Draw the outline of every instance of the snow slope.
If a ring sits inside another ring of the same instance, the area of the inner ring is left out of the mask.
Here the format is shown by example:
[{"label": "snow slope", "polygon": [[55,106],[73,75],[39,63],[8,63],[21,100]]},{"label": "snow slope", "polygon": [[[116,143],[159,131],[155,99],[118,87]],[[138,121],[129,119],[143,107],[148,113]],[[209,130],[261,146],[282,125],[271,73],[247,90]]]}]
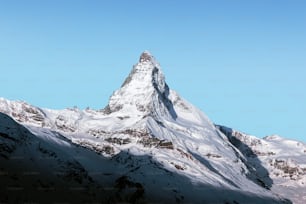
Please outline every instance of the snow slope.
[{"label": "snow slope", "polygon": [[[174,91],[169,89],[159,64],[149,52],[145,51],[119,90],[115,91],[106,107],[101,110],[80,110],[75,108],[60,110],[39,109],[24,102],[0,99],[0,123],[1,143],[0,166],[2,174],[1,184],[2,202],[10,201],[12,194],[17,201],[26,201],[45,202],[46,196],[61,202],[75,201],[129,202],[134,203],[145,202],[172,203],[290,203],[291,195],[287,194],[281,188],[275,187],[271,169],[257,158],[252,161],[245,155],[245,151],[232,141],[232,134],[213,124],[204,113],[182,98]],[[42,190],[45,195],[42,199],[35,196],[26,197],[26,189],[30,189],[31,195],[35,195]],[[61,200],[56,196],[67,193],[75,196],[67,196]],[[24,172],[32,172],[31,177],[24,178]],[[275,143],[275,149],[282,149],[281,143]],[[13,158],[21,156],[22,163]],[[12,169],[16,170],[15,175],[10,173]],[[273,165],[279,161],[271,160]],[[300,158],[306,158],[301,152]],[[64,186],[64,190],[57,192]],[[286,142],[282,144],[286,147]]]},{"label": "snow slope", "polygon": [[260,162],[269,175],[271,183],[271,190],[276,193],[283,195],[295,203],[300,204],[306,203],[306,145],[301,142],[285,139],[277,135],[273,135],[260,139],[250,135],[222,126],[217,126],[241,152],[247,159],[251,165],[256,167],[258,162]]}]

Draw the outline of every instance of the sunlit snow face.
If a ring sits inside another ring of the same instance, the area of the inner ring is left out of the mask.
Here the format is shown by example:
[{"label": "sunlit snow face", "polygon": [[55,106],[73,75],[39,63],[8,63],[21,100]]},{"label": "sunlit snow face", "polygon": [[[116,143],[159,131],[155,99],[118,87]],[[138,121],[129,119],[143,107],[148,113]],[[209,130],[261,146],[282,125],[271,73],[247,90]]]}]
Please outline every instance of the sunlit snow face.
[{"label": "sunlit snow face", "polygon": [[[159,98],[165,98],[164,96],[168,94],[168,88],[165,82],[165,78],[162,72],[158,63],[150,53],[146,51],[140,57],[139,61],[133,68],[131,72],[123,84],[122,87],[113,94],[110,99],[109,104],[111,111],[116,111],[124,109],[127,109],[131,112],[141,112],[147,114],[152,110],[155,103],[153,101],[159,100]],[[163,97],[160,97],[161,94]]]}]

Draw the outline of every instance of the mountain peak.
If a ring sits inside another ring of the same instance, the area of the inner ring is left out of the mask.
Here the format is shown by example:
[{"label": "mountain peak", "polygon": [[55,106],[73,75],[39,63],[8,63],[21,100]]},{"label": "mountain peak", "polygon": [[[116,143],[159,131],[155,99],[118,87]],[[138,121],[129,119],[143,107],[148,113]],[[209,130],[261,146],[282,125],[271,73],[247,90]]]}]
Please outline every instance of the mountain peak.
[{"label": "mountain peak", "polygon": [[150,52],[146,50],[141,54],[141,55],[139,59],[139,62],[150,61],[152,61],[154,58]]},{"label": "mountain peak", "polygon": [[108,112],[112,113],[121,110],[125,110],[128,112],[132,112],[143,115],[153,114],[154,116],[158,112],[160,112],[156,115],[170,115],[173,117],[175,115],[172,110],[170,101],[168,98],[169,92],[169,88],[165,81],[164,73],[163,75],[159,64],[151,53],[145,50],[141,55],[137,64],[133,68],[129,75],[124,82],[119,90],[115,91],[113,95],[110,98],[109,103],[107,107]]},{"label": "mountain peak", "polygon": [[155,58],[149,51],[145,50],[146,51],[142,52],[139,58],[138,64],[147,65],[153,65],[153,67],[151,66],[148,67],[148,66],[145,68],[155,68],[160,69],[160,66],[158,62]]},{"label": "mountain peak", "polygon": [[[163,86],[165,85],[165,78],[162,72],[159,64],[153,55],[148,51],[144,51],[140,56],[139,61],[136,65],[134,65],[132,70],[129,75],[124,82],[122,86],[122,87],[127,86],[132,82],[138,81],[138,82],[149,86],[155,83],[159,83],[156,81],[159,81],[162,85]],[[158,87],[162,89],[164,87],[160,87]]]}]

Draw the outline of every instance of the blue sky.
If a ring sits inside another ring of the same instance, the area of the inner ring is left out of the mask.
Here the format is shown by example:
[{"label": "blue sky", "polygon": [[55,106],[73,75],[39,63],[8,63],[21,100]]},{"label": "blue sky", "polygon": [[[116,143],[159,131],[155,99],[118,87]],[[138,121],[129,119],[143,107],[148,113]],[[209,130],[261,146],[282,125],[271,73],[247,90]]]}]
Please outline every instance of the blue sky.
[{"label": "blue sky", "polygon": [[277,134],[289,138],[306,141],[306,90],[306,1],[302,0],[168,0],[145,1],[141,0],[114,0],[110,1],[78,0],[44,0],[10,1],[0,0],[0,97],[16,100],[24,100],[36,106],[58,109],[75,106],[82,108],[90,107],[97,109],[104,107],[113,91],[119,88],[124,79],[128,74],[143,50],[149,50],[161,64],[169,86],[202,110],[216,123],[226,125],[260,137],[272,134]]}]

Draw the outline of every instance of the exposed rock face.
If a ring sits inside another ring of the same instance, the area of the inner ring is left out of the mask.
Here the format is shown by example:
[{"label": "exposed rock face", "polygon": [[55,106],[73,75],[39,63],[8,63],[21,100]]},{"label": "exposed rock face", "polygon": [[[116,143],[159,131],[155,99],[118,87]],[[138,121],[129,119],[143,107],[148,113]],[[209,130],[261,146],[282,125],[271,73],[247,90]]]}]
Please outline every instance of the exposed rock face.
[{"label": "exposed rock face", "polygon": [[140,64],[142,62],[148,62],[153,60],[152,56],[148,51],[144,51],[141,55],[139,60]]},{"label": "exposed rock face", "polygon": [[45,116],[42,110],[41,109],[30,105],[25,102],[19,101],[12,103],[9,101],[0,98],[0,110],[3,110],[3,114],[4,113],[11,115],[19,122],[35,124],[39,126],[44,126],[46,122],[45,120]]}]

